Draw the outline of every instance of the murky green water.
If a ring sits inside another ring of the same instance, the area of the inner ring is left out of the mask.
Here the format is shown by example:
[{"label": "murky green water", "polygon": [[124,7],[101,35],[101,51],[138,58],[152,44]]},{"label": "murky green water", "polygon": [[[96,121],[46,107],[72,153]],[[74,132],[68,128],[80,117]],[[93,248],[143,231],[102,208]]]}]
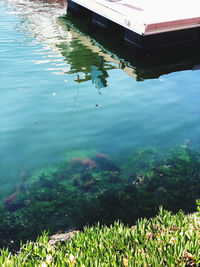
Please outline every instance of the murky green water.
[{"label": "murky green water", "polygon": [[162,61],[160,56],[143,55],[143,60],[128,47],[126,53],[116,45],[111,46],[108,39],[99,44],[102,36],[94,31],[82,32],[83,26],[81,22],[74,21],[70,17],[60,18],[66,11],[64,1],[33,1],[7,0],[0,3],[0,54],[1,77],[0,94],[0,210],[1,214],[0,233],[1,246],[12,240],[33,238],[47,227],[52,232],[99,221],[109,223],[118,218],[131,224],[139,216],[152,216],[161,204],[171,209],[183,208],[187,211],[195,208],[195,200],[199,194],[199,174],[200,115],[199,96],[200,88],[199,55],[188,51],[178,55],[168,51]]}]

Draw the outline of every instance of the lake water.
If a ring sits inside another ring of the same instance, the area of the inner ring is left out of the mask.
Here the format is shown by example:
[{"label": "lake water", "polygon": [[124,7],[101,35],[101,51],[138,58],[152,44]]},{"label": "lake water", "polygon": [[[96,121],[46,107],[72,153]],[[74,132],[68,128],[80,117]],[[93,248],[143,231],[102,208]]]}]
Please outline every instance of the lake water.
[{"label": "lake water", "polygon": [[[65,1],[46,1],[6,0],[0,2],[0,65],[1,69],[0,102],[0,208],[1,215],[0,232],[1,246],[13,240],[32,238],[46,228],[55,231],[98,221],[109,223],[118,218],[130,223],[142,214],[149,216],[155,213],[156,209],[148,207],[144,210],[142,190],[137,194],[138,183],[141,184],[153,169],[155,177],[159,174],[152,165],[163,166],[170,169],[173,164],[171,158],[181,160],[181,164],[189,163],[187,170],[181,170],[178,176],[187,179],[192,174],[196,183],[191,183],[191,187],[197,184],[198,176],[193,170],[199,170],[200,120],[200,110],[199,99],[200,87],[199,54],[187,56],[187,51],[182,54],[186,57],[180,61],[175,56],[172,62],[167,61],[171,54],[166,54],[163,61],[148,55],[141,61],[133,51],[130,62],[125,53],[110,45],[109,41],[98,42],[104,37],[94,31],[90,33],[81,31],[81,21],[75,22],[70,16],[62,18],[66,12]],[[170,208],[179,205],[171,200],[170,205],[157,198],[169,189],[164,183],[156,187],[158,192],[154,202]],[[126,207],[141,202],[138,213],[134,212],[130,216],[121,213]],[[167,157],[169,150],[175,148],[177,153]],[[173,172],[167,176],[177,178],[177,172]],[[182,203],[185,190],[180,197],[178,204]],[[134,191],[134,198],[131,199],[130,189]],[[199,196],[196,190],[194,196]],[[109,209],[105,210],[109,202]]]}]

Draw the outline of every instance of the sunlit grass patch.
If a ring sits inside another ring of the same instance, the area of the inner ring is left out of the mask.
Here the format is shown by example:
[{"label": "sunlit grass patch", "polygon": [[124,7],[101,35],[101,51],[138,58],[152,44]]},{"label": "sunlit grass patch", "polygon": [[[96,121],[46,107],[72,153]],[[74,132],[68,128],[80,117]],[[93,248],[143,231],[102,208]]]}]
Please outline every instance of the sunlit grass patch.
[{"label": "sunlit grass patch", "polygon": [[190,266],[199,266],[200,262],[200,219],[198,213],[186,215],[181,211],[174,215],[161,207],[158,215],[154,218],[148,220],[145,218],[137,221],[135,225],[131,227],[126,226],[120,222],[116,222],[109,227],[104,225],[100,227],[100,224],[90,227],[85,227],[83,231],[76,232],[71,241],[63,243],[59,242],[55,245],[50,245],[48,235],[46,232],[34,242],[28,241],[25,245],[21,245],[21,249],[18,253],[12,254],[7,250],[1,250],[0,266],[96,266]]}]

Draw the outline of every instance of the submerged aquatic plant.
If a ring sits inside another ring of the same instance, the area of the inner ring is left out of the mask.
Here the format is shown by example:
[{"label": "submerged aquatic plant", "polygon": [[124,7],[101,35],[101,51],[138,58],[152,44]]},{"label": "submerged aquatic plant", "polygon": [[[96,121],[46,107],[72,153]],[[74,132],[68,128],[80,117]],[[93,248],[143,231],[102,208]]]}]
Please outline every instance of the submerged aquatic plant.
[{"label": "submerged aquatic plant", "polygon": [[[65,230],[72,227],[80,228],[85,225],[91,225],[98,221],[106,224],[110,224],[119,219],[126,223],[134,223],[139,217],[150,217],[155,215],[158,210],[160,205],[172,211],[178,211],[180,208],[187,212],[196,210],[195,200],[199,198],[200,186],[200,153],[189,146],[180,146],[172,149],[163,156],[159,155],[154,149],[140,149],[131,154],[121,166],[112,161],[107,155],[96,153],[92,155],[85,154],[80,157],[72,157],[58,165],[53,166],[35,172],[29,179],[25,179],[22,186],[18,187],[14,193],[4,200],[0,207],[0,213],[1,217],[0,226],[0,241],[1,247],[6,245],[13,247],[18,244],[20,239],[25,240],[28,238],[34,239],[42,230],[47,229],[52,233],[59,230]],[[12,239],[15,243],[11,243]]]}]

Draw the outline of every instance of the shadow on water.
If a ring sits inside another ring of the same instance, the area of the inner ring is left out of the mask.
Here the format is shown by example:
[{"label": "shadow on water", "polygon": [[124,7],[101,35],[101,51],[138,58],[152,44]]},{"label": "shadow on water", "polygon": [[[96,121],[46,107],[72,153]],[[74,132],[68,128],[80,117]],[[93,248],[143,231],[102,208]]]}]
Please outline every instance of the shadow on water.
[{"label": "shadow on water", "polygon": [[[200,53],[199,55],[200,40],[189,44],[173,45],[175,46],[145,50],[139,49],[124,43],[124,42],[120,37],[120,33],[116,32],[110,33],[102,32],[91,24],[90,20],[86,18],[79,18],[72,16],[70,12],[69,12],[66,17],[61,18],[57,21],[64,28],[71,33],[73,37],[77,38],[79,45],[84,46],[87,51],[91,49],[91,54],[99,53],[101,58],[100,62],[112,62],[118,66],[116,67],[125,71],[130,76],[134,77],[137,81],[141,81],[147,79],[157,78],[164,74],[184,70],[195,70],[200,68]],[[66,56],[67,57],[76,70],[80,70],[82,65],[90,65],[85,62],[78,62],[77,57],[73,57],[74,51]],[[87,79],[80,80],[83,81],[89,79],[88,72],[88,67],[86,73]],[[101,72],[104,64],[101,64]],[[89,64],[90,60],[91,59],[87,58]],[[65,55],[64,51],[62,55]],[[104,68],[106,72],[106,66]],[[102,74],[103,77],[106,76]]]}]

